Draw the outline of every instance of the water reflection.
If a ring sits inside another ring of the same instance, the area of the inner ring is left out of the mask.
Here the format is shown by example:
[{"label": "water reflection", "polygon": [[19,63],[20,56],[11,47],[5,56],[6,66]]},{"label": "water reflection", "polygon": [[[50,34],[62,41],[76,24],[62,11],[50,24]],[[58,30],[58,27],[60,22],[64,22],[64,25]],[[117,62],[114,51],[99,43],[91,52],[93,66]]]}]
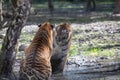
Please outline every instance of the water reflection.
[{"label": "water reflection", "polygon": [[120,80],[120,72],[116,71],[117,72],[102,72],[98,73],[100,72],[96,73],[88,73],[82,74],[84,73],[80,74],[82,73],[77,73],[72,71],[72,72],[61,74],[52,75],[51,80]]},{"label": "water reflection", "polygon": [[52,75],[51,80],[69,80],[67,75],[63,73],[59,73],[61,74],[56,74]]}]

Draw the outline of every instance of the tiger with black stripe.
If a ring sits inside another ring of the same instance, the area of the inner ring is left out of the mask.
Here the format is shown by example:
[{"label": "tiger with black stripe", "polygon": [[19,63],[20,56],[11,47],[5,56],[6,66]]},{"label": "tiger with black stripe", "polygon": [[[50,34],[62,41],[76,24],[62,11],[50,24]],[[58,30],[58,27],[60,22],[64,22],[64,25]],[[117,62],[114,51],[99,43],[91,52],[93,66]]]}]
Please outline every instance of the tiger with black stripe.
[{"label": "tiger with black stripe", "polygon": [[52,54],[53,46],[53,26],[48,22],[45,23],[39,26],[40,27],[29,47],[25,50],[25,54],[26,56],[24,60],[22,60],[20,67],[20,75],[19,80],[49,80],[49,78],[51,74],[51,66],[50,59]]},{"label": "tiger with black stripe", "polygon": [[65,63],[66,65],[67,58],[71,43],[72,33],[72,29],[70,25],[71,24],[66,23],[62,23],[64,24],[61,24],[57,26],[55,31],[54,33],[54,37],[53,41],[54,39],[53,46],[53,53],[51,59],[52,72],[53,74],[58,73],[60,73],[64,71]]}]

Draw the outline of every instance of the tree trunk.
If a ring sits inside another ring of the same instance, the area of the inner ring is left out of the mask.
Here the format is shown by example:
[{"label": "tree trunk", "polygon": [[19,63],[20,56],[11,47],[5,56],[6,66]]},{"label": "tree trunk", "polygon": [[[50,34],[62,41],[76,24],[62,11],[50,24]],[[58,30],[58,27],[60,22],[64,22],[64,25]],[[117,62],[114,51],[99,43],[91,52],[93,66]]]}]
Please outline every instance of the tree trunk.
[{"label": "tree trunk", "polygon": [[120,13],[120,0],[116,0],[115,5],[116,7],[114,13]]},{"label": "tree trunk", "polygon": [[96,4],[95,0],[87,0],[86,10],[89,11],[95,11],[96,9]]},{"label": "tree trunk", "polygon": [[0,28],[2,25],[3,18],[2,13],[2,0],[0,0]]},{"label": "tree trunk", "polygon": [[14,15],[12,16],[11,23],[9,26],[7,31],[6,34],[5,38],[4,38],[0,54],[0,80],[4,80],[2,79],[5,78],[9,80],[16,80],[13,75],[13,67],[15,56],[16,55],[15,52],[15,48],[17,43],[17,39],[18,39],[21,33],[21,31],[24,25],[29,14],[30,9],[30,5],[29,0],[11,0],[12,4],[14,8],[13,11]]},{"label": "tree trunk", "polygon": [[48,0],[48,7],[51,15],[53,15],[54,8],[53,1],[54,0]]},{"label": "tree trunk", "polygon": [[92,10],[95,11],[96,9],[96,4],[95,0],[92,0],[93,4],[93,6]]}]

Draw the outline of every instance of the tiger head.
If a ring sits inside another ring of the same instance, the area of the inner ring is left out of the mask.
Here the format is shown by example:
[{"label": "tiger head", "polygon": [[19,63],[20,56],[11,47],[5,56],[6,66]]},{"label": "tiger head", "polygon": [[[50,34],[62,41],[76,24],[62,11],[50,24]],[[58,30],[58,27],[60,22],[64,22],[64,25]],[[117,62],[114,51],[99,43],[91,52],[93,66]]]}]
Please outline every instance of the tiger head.
[{"label": "tiger head", "polygon": [[[53,41],[53,35],[54,29],[53,24],[52,26],[49,22],[45,22],[45,23],[38,25],[39,28],[35,35],[35,36],[32,41],[31,45],[24,51],[27,53],[31,53],[32,51],[31,47],[32,48],[37,47],[42,47],[44,49],[50,49],[50,52],[52,52],[53,46],[52,47]],[[39,51],[44,51],[42,49]]]},{"label": "tiger head", "polygon": [[[39,29],[38,32],[36,33],[39,38],[41,36],[41,39],[43,39],[43,41],[46,41],[46,42],[42,42],[47,44],[49,42],[51,44],[51,42],[53,42],[53,33],[54,33],[54,26],[48,22],[46,22],[37,26],[39,27]],[[45,39],[48,39],[48,41],[46,41]],[[40,36],[38,36],[39,34]],[[53,47],[51,46],[51,47]],[[42,40],[41,40],[42,41]],[[48,44],[49,45],[49,44]]]},{"label": "tiger head", "polygon": [[40,27],[38,31],[39,34],[39,32],[42,33],[48,33],[49,31],[50,35],[53,35],[54,28],[55,27],[48,22],[46,22],[37,26]]},{"label": "tiger head", "polygon": [[69,40],[72,34],[72,29],[70,25],[71,24],[66,23],[62,23],[64,24],[61,24],[56,27],[56,32],[55,39],[57,42],[57,44],[61,44],[62,41],[62,44],[65,40],[65,42]]}]

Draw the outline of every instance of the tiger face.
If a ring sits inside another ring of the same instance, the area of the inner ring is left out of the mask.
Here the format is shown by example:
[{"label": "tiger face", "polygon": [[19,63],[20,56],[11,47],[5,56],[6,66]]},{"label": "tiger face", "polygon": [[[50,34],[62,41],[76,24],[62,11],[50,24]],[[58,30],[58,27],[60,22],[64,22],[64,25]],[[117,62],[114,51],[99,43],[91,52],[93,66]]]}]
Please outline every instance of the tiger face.
[{"label": "tiger face", "polygon": [[59,27],[56,27],[56,34],[55,38],[56,42],[58,45],[63,44],[60,42],[68,41],[70,38],[72,34],[72,30],[70,25],[68,23],[64,23],[57,26]]}]

